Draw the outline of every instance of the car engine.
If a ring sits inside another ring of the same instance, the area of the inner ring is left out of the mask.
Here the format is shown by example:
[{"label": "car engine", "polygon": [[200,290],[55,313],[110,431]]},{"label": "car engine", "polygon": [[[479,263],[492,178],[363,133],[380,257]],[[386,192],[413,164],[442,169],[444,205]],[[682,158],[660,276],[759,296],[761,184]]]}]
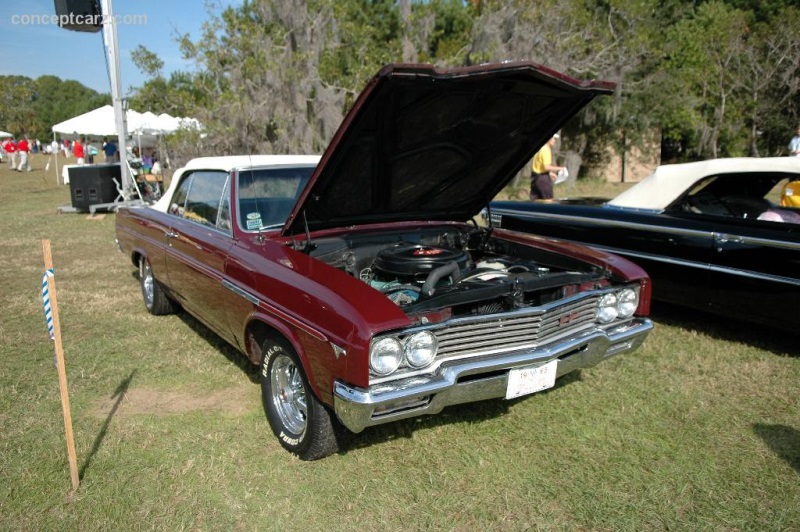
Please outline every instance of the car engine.
[{"label": "car engine", "polygon": [[356,240],[317,241],[318,246],[315,256],[361,280],[384,295],[410,315],[444,310],[451,315],[488,314],[518,308],[543,304],[560,299],[579,289],[579,285],[605,283],[604,271],[550,253],[489,238],[487,233],[477,231],[466,233],[450,231],[436,234],[398,234],[388,241]]},{"label": "car engine", "polygon": [[374,288],[380,291],[396,304],[403,307],[416,303],[422,297],[432,297],[437,290],[450,289],[461,284],[474,284],[491,282],[500,279],[507,280],[515,275],[532,272],[538,275],[545,275],[550,269],[524,261],[515,261],[502,258],[482,259],[474,262],[468,252],[464,250],[413,244],[403,244],[381,250],[371,266],[358,273],[360,278]]}]

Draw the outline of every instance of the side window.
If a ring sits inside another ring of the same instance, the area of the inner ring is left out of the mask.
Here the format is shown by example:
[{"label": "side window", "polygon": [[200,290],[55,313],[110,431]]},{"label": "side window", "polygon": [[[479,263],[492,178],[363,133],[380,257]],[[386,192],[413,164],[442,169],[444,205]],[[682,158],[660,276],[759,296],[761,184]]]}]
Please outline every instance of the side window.
[{"label": "side window", "polygon": [[186,199],[192,182],[193,174],[189,174],[187,177],[186,175],[180,184],[173,197],[172,203],[170,204],[169,213],[177,216],[184,217]]},{"label": "side window", "polygon": [[200,171],[192,174],[192,180],[186,200],[184,217],[205,225],[216,226],[221,203],[228,178],[228,173],[217,171]]}]

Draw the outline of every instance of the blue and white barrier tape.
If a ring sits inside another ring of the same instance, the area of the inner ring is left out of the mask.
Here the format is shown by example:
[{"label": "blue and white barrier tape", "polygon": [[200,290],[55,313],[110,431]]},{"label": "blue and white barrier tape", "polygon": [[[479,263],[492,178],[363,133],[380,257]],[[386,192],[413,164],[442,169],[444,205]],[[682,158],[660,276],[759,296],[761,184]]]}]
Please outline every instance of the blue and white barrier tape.
[{"label": "blue and white barrier tape", "polygon": [[42,281],[42,297],[45,317],[49,335],[51,340],[55,340],[52,308],[50,303],[49,284],[49,278],[54,276],[54,270],[51,268],[44,273]]}]

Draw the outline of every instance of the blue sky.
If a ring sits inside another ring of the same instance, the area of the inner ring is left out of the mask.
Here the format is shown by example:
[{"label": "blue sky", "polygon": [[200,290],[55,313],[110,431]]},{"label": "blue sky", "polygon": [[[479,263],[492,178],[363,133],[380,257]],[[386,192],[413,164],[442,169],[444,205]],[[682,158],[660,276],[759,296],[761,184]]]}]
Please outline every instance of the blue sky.
[{"label": "blue sky", "polygon": [[[73,79],[99,92],[111,93],[102,42],[102,33],[88,33],[66,30],[52,24],[34,24],[43,15],[55,15],[54,0],[27,0],[20,2],[2,0],[0,8],[0,75],[21,75],[34,78],[44,75],[54,75],[62,79]],[[196,41],[200,35],[202,24],[212,16],[208,12],[220,13],[224,6],[241,4],[240,0],[112,0],[113,14],[131,19],[135,16],[144,23],[137,24],[117,24],[122,90],[127,95],[131,86],[141,86],[148,78],[132,64],[130,53],[139,43],[157,54],[165,63],[164,70],[166,74],[175,70],[194,70],[194,65],[183,61],[175,37],[176,33],[188,33]]]}]

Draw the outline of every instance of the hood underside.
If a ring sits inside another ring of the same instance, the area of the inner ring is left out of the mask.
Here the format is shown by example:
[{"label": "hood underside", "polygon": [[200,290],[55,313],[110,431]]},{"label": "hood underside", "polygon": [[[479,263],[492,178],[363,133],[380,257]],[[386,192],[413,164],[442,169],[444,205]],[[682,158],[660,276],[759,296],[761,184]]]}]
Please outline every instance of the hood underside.
[{"label": "hood underside", "polygon": [[390,65],[382,69],[368,84],[343,122],[286,222],[283,234],[296,234],[305,231],[303,211],[310,230],[374,223],[423,220],[466,220],[473,216],[501,190],[559,128],[597,95],[610,92],[614,85],[604,82],[580,82],[535,64],[526,62],[496,64],[446,70],[437,69],[430,65]]}]

